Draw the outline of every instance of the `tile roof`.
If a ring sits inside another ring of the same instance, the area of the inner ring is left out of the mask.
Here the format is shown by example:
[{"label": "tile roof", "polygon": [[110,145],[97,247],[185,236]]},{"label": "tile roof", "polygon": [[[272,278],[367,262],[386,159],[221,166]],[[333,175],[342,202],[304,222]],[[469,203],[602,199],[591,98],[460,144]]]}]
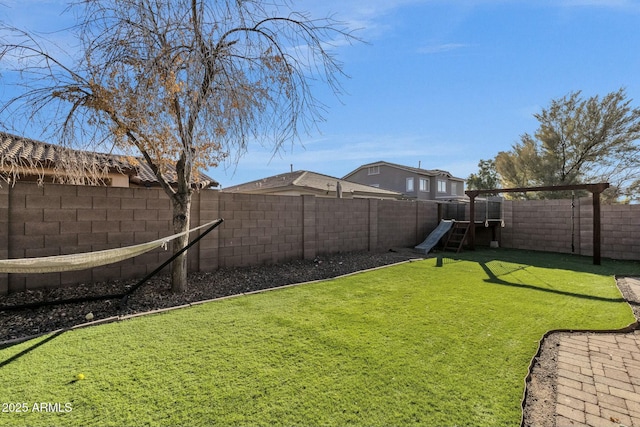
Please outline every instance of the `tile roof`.
[{"label": "tile roof", "polygon": [[71,160],[77,160],[84,163],[89,162],[101,167],[105,166],[116,169],[119,168],[128,169],[127,164],[122,161],[120,157],[74,150],[59,146],[0,132],[0,159],[3,164],[12,164],[33,167],[52,167],[58,163]]},{"label": "tile roof", "polygon": [[256,190],[265,190],[286,187],[293,185],[294,181],[302,175],[305,171],[297,171],[273,176],[249,182],[225,188],[223,191],[230,192],[248,192]]},{"label": "tile roof", "polygon": [[373,196],[377,195],[388,197],[399,197],[402,195],[396,192],[356,183],[330,176],[305,170],[286,173],[265,178],[226,188],[223,191],[245,193],[268,192],[275,189],[283,189],[290,187],[304,188],[319,191],[336,191],[336,184],[340,182],[343,194],[348,193]]},{"label": "tile roof", "polygon": [[[123,156],[69,149],[61,146],[12,135],[4,132],[0,132],[0,167],[10,168],[52,168],[59,166],[63,168],[65,164],[82,165],[85,171],[105,171],[117,172],[130,176],[130,182],[141,185],[158,185],[158,181],[150,167],[141,159]],[[198,187],[215,187],[220,184],[198,170],[196,180]],[[168,181],[172,184],[176,184],[176,175],[175,168],[169,164],[168,171]]]}]

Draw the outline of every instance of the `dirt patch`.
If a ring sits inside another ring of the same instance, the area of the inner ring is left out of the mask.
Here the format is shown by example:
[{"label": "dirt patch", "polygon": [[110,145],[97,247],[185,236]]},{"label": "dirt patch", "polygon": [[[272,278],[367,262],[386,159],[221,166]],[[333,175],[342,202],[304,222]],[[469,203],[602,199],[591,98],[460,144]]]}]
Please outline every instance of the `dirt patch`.
[{"label": "dirt patch", "polygon": [[[543,426],[556,426],[557,378],[557,364],[558,348],[562,339],[569,336],[574,336],[578,334],[583,334],[587,332],[554,332],[544,338],[541,344],[539,355],[534,358],[529,379],[526,384],[525,398],[523,408],[523,425],[532,427]],[[636,319],[640,319],[640,306],[635,302],[637,298],[630,287],[629,277],[617,277],[616,283],[624,299],[629,302]]]},{"label": "dirt patch", "polygon": [[533,362],[529,380],[526,385],[526,390],[523,411],[523,425],[532,427],[543,426],[555,426],[555,412],[557,396],[557,363],[558,349],[561,333],[553,333],[546,337],[542,342],[539,354]]}]

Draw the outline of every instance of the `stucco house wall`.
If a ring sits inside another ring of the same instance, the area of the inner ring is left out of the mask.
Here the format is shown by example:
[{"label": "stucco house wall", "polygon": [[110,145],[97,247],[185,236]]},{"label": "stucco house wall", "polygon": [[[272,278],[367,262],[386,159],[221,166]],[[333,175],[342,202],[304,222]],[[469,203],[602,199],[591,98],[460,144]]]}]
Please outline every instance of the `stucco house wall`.
[{"label": "stucco house wall", "polygon": [[361,166],[347,175],[343,179],[358,183],[401,193],[407,198],[419,200],[431,200],[464,198],[464,180],[453,176],[446,171],[415,168],[384,162],[378,162]]}]

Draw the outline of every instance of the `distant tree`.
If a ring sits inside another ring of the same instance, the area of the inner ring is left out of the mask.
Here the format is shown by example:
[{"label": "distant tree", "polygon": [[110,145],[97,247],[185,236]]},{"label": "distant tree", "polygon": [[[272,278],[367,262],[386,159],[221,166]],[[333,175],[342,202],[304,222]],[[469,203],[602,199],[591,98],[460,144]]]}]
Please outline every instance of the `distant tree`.
[{"label": "distant tree", "polygon": [[[339,79],[343,74],[341,65],[330,52],[334,43],[352,42],[355,38],[347,28],[330,18],[316,19],[290,9],[286,0],[265,2],[258,0],[83,0],[70,6],[78,11],[79,23],[70,31],[77,40],[74,54],[60,55],[34,34],[4,27],[0,55],[20,73],[25,92],[3,104],[0,111],[4,117],[43,118],[61,143],[71,145],[90,142],[92,148],[105,147],[109,150],[143,157],[173,203],[173,228],[176,233],[188,230],[195,171],[199,168],[214,167],[230,155],[241,156],[253,140],[271,146],[276,152],[287,141],[293,142],[301,131],[309,131],[322,117],[324,106],[312,93],[318,82],[328,85],[336,95],[340,93]],[[172,266],[172,288],[176,293],[186,289],[186,252]],[[167,178],[169,165],[177,171],[177,187],[172,187]],[[173,244],[174,253],[189,243],[186,236]]]},{"label": "distant tree", "polygon": [[[495,159],[496,170],[503,188],[515,188],[541,186],[544,185],[542,180],[538,179],[538,172],[540,168],[540,158],[535,141],[530,136],[525,134],[521,137],[521,142],[514,144],[512,151],[498,153]],[[512,198],[522,198],[526,199],[539,197],[541,193],[510,193],[505,197]]]},{"label": "distant tree", "polygon": [[500,184],[499,176],[498,175],[495,164],[495,160],[491,159],[486,160],[480,160],[478,164],[479,170],[477,174],[470,174],[466,181],[467,188],[471,190],[488,189],[492,189],[499,188]]},{"label": "distant tree", "polygon": [[[611,182],[611,187],[604,196],[613,200],[621,197],[634,198],[639,197],[638,186],[632,184],[640,169],[640,161],[638,140],[640,136],[640,109],[631,107],[631,100],[627,98],[624,88],[600,98],[596,96],[587,99],[581,98],[581,92],[573,92],[562,98],[552,101],[549,107],[534,115],[541,124],[534,136],[524,134],[510,152],[500,152],[494,161],[504,187],[565,185],[592,182]],[[539,197],[566,197],[566,194],[548,193]]]}]

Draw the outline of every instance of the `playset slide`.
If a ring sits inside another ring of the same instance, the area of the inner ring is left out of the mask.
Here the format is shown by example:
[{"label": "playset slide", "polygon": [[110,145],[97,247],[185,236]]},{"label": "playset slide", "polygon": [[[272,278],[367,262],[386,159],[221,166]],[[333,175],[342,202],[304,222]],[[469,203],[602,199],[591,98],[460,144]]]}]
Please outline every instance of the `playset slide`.
[{"label": "playset slide", "polygon": [[453,225],[454,221],[452,220],[441,220],[440,224],[434,229],[420,245],[415,246],[415,249],[427,254],[433,247],[437,245],[441,238],[450,230]]}]

